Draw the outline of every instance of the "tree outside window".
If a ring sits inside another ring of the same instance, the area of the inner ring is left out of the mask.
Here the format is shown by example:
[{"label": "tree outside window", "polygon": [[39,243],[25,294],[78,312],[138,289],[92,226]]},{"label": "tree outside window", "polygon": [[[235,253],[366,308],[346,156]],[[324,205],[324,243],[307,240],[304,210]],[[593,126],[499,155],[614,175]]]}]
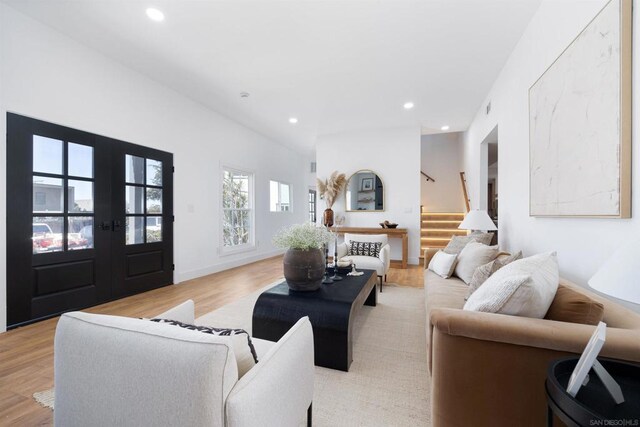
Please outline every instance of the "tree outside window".
[{"label": "tree outside window", "polygon": [[223,174],[223,191],[222,200],[223,214],[222,218],[223,222],[223,247],[236,247],[244,245],[249,245],[253,242],[252,235],[253,231],[252,226],[252,217],[253,213],[252,204],[251,183],[252,175],[248,173],[240,171],[228,169],[224,169]]}]

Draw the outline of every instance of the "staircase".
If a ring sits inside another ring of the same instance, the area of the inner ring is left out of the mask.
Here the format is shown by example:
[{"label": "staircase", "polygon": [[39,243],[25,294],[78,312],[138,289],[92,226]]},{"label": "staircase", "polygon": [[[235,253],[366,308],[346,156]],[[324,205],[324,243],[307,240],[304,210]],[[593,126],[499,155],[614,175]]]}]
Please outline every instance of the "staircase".
[{"label": "staircase", "polygon": [[467,235],[467,230],[462,230],[458,229],[459,224],[463,221],[465,214],[464,212],[443,213],[427,212],[421,206],[421,259],[426,248],[444,248],[449,242],[454,234],[462,236]]}]

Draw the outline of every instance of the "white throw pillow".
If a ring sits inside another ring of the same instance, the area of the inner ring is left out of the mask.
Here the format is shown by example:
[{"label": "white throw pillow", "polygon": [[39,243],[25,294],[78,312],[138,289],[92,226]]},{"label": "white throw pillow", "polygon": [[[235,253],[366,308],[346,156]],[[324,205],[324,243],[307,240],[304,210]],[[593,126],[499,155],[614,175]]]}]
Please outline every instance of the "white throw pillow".
[{"label": "white throw pillow", "polygon": [[537,318],[543,318],[548,310],[555,296],[559,281],[559,271],[556,252],[537,255],[512,262],[497,271],[486,280],[469,298],[464,306],[464,310],[487,312]]},{"label": "white throw pillow", "polygon": [[438,251],[432,258],[428,266],[428,269],[434,272],[443,278],[447,278],[451,277],[455,267],[457,256],[456,254],[448,254],[442,251]]},{"label": "white throw pillow", "polygon": [[455,275],[461,279],[467,284],[471,282],[473,275],[477,268],[494,260],[498,255],[499,251],[498,246],[488,246],[482,243],[476,242],[469,242],[462,250],[458,256],[458,260],[455,269]]}]

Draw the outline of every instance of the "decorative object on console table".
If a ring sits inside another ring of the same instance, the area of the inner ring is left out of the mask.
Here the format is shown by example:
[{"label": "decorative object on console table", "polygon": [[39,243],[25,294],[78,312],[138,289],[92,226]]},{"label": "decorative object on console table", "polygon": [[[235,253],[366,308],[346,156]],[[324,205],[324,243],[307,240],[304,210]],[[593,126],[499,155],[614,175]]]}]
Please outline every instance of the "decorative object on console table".
[{"label": "decorative object on console table", "polygon": [[383,221],[385,222],[380,223],[381,227],[384,228],[394,229],[397,228],[398,224],[396,223],[392,223],[387,220]]},{"label": "decorative object on console table", "polygon": [[332,207],[336,199],[343,190],[347,182],[345,174],[340,174],[335,170],[328,179],[322,180],[318,178],[317,180],[318,192],[321,199],[324,199],[327,206],[323,214],[323,225],[330,228],[334,223],[334,214]]},{"label": "decorative object on console table", "polygon": [[284,275],[289,288],[296,291],[313,291],[318,289],[323,281],[323,277],[326,271],[326,260],[323,256],[321,248],[329,242],[331,234],[326,228],[307,223],[294,225],[281,230],[274,236],[273,241],[274,245],[287,250],[283,259]]},{"label": "decorative object on console table", "polygon": [[484,210],[475,209],[468,212],[462,222],[458,227],[460,229],[467,230],[471,230],[472,232],[485,231],[496,231],[497,229],[496,225],[491,219],[486,211]]}]

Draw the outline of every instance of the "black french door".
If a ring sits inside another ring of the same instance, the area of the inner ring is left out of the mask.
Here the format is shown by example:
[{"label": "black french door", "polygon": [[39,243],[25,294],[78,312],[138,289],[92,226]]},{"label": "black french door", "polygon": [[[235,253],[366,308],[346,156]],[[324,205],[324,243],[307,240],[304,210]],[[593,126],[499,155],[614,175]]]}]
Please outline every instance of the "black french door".
[{"label": "black french door", "polygon": [[9,113],[7,117],[7,307],[9,328],[68,311],[82,308],[170,284],[173,280],[173,225],[172,200],[173,164],[172,154]]}]

